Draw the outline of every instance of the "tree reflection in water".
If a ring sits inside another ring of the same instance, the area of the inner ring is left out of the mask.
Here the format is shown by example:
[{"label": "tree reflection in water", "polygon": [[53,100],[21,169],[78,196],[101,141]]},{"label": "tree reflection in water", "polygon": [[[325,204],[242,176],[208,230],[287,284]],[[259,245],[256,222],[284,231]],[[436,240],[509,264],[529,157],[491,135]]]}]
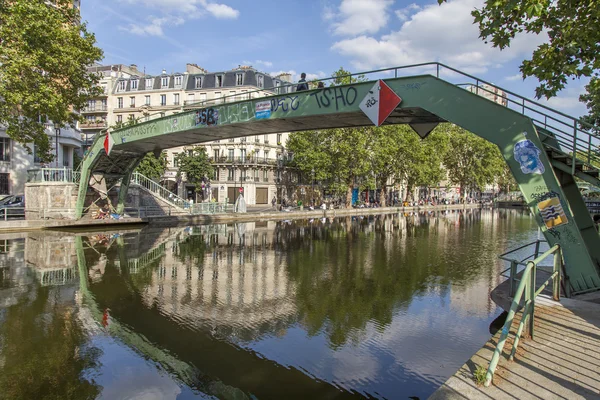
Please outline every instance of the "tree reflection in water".
[{"label": "tree reflection in water", "polygon": [[18,303],[4,310],[4,316],[0,325],[0,346],[2,357],[0,380],[0,397],[10,399],[94,399],[99,395],[102,389],[89,375],[98,365],[100,350],[88,345],[88,336],[83,330],[72,305],[65,304],[60,299],[59,289],[46,287],[31,288],[35,295],[22,295]]}]

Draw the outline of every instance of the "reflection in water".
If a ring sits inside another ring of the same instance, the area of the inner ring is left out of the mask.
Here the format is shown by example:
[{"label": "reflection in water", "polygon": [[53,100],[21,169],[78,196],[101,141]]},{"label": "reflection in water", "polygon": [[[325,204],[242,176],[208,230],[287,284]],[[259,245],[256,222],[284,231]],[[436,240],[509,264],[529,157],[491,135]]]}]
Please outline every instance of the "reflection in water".
[{"label": "reflection in water", "polygon": [[22,293],[16,297],[16,303],[0,310],[0,392],[3,399],[33,399],[52,398],[95,399],[102,389],[92,380],[85,377],[86,371],[98,367],[99,349],[88,344],[88,338],[74,315],[75,310],[73,306],[74,288],[65,288],[35,287],[31,285],[28,293]]},{"label": "reflection in water", "polygon": [[[498,313],[488,294],[499,283],[497,255],[536,235],[535,221],[517,210],[477,211],[377,216],[305,221],[263,222],[164,229],[147,228],[139,232],[75,237],[63,241],[62,253],[45,238],[25,238],[25,257],[37,272],[37,281],[50,285],[65,282],[65,287],[78,286],[78,305],[70,304],[70,312],[61,314],[91,338],[73,344],[77,349],[91,349],[88,363],[72,367],[65,379],[82,380],[106,398],[133,396],[150,382],[163,382],[158,397],[193,396],[227,398],[340,398],[361,396],[386,398],[427,397],[489,338],[488,326]],[[144,373],[149,364],[143,358],[153,360],[161,369]],[[127,371],[128,379],[117,381],[106,378]],[[0,309],[0,332],[4,332],[5,310]],[[0,295],[13,288],[4,283],[0,280]],[[31,314],[47,315],[44,307],[32,309]],[[57,289],[37,286],[35,299],[40,298],[40,291]],[[0,358],[4,356],[5,337],[0,340]],[[26,303],[20,302],[11,307],[26,310]],[[38,254],[27,254],[28,243]],[[54,248],[55,257],[43,257]],[[120,356],[121,363],[109,362]]]}]

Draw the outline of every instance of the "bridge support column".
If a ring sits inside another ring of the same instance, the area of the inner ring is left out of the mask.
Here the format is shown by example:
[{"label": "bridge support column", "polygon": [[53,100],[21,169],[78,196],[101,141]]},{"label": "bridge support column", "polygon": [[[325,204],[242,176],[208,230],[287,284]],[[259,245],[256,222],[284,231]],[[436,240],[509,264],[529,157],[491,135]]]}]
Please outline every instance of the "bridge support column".
[{"label": "bridge support column", "polygon": [[77,201],[75,212],[75,219],[81,219],[84,210],[85,202],[86,197],[91,173],[93,167],[96,163],[99,157],[99,150],[95,146],[91,148],[88,154],[81,163],[80,176]]},{"label": "bridge support column", "polygon": [[135,169],[143,157],[138,157],[140,158],[136,158],[131,162],[122,178],[119,190],[118,203],[117,201],[116,213],[120,215],[124,212],[127,196],[131,181],[131,179]]},{"label": "bridge support column", "polygon": [[133,171],[128,171],[123,177],[119,188],[118,203],[117,201],[116,213],[120,215],[124,213],[125,205],[127,198],[128,191],[130,184]]}]

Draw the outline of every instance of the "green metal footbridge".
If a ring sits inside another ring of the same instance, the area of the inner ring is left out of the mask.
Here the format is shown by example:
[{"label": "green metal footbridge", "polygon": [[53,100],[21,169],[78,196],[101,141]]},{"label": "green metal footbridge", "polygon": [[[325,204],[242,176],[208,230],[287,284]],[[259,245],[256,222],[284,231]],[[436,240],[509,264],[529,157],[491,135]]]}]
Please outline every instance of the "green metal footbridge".
[{"label": "green metal footbridge", "polygon": [[[409,124],[421,137],[425,137],[441,122],[451,122],[497,145],[501,151],[550,246],[559,244],[565,261],[565,283],[573,294],[600,289],[600,238],[580,193],[575,178],[600,187],[599,170],[594,165],[600,165],[599,140],[596,128],[574,118],[458,70],[439,63],[420,64],[360,73],[375,80],[294,93],[292,86],[272,88],[274,96],[255,98],[250,91],[246,100],[223,103],[213,101],[188,105],[177,114],[151,120],[111,132],[115,144],[108,157],[104,149],[105,134],[97,137],[82,162],[76,217],[81,218],[91,175],[102,176],[108,185],[121,181],[117,212],[122,212],[133,171],[147,152],[159,152],[172,147],[260,134],[346,127],[356,127],[377,124]],[[421,74],[403,76],[411,69]]]}]

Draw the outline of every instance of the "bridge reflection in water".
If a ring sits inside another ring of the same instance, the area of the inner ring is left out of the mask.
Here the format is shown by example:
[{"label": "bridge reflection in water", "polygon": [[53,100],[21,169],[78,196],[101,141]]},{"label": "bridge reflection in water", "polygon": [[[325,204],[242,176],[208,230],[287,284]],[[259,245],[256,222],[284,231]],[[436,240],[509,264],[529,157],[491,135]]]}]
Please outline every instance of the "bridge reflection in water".
[{"label": "bridge reflection in water", "polygon": [[[426,398],[489,338],[488,325],[498,314],[487,293],[499,282],[497,254],[537,235],[534,221],[520,211],[475,211],[457,213],[404,215],[289,222],[272,222],[186,227],[102,235],[81,235],[62,239],[65,256],[49,259],[33,254],[26,257],[37,271],[57,269],[77,264],[79,316],[88,331],[107,333],[167,371],[184,387],[221,398],[340,398],[362,396],[397,398],[401,394]],[[29,243],[40,253],[40,244],[27,237],[25,254]],[[48,236],[47,248],[58,249]]]}]

